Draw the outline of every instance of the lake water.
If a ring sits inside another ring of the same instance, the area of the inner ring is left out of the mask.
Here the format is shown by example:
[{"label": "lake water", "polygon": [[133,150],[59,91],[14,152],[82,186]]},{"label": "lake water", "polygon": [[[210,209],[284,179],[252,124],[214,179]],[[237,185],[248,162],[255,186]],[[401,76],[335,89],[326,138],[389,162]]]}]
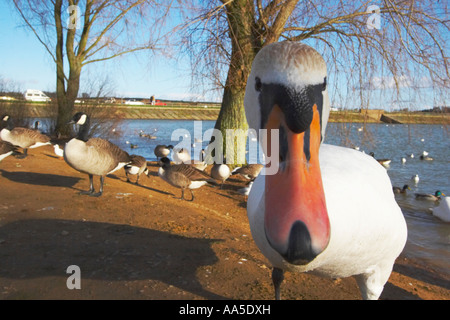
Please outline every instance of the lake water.
[{"label": "lake water", "polygon": [[[387,158],[393,160],[386,170],[391,179],[393,185],[401,187],[405,184],[409,185],[411,189],[406,196],[402,195],[396,196],[408,224],[408,240],[405,251],[408,256],[425,260],[435,268],[450,275],[450,223],[445,223],[432,215],[431,210],[436,204],[432,202],[415,200],[414,193],[434,193],[437,189],[450,196],[450,147],[448,126],[436,125],[366,124],[363,129],[363,124],[355,123],[328,123],[325,143],[349,147],[358,147],[361,152],[374,152],[376,159]],[[131,154],[139,154],[149,160],[156,160],[153,150],[157,144],[170,144],[175,145],[184,139],[196,145],[191,149],[193,158],[197,159],[199,151],[206,146],[210,136],[208,129],[214,128],[214,121],[202,121],[198,122],[183,120],[122,120],[117,126],[116,131],[121,134],[112,134],[107,138]],[[418,159],[424,150],[435,160],[431,161],[425,161]],[[419,175],[420,181],[416,184],[410,180],[415,173]],[[155,139],[140,136],[140,132],[152,135]],[[402,157],[406,158],[406,164],[401,162]],[[42,123],[45,131],[45,119]],[[413,154],[414,158],[409,157]]]}]

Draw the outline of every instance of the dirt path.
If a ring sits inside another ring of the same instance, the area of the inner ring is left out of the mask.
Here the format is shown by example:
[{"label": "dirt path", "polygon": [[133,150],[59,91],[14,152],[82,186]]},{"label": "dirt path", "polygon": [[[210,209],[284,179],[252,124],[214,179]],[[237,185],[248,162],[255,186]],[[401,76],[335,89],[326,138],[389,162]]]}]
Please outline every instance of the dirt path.
[{"label": "dirt path", "polygon": [[[235,191],[246,184],[242,178],[230,179],[221,190],[215,186],[205,186],[195,192],[196,198],[194,202],[179,201],[180,192],[157,177],[157,167],[150,165],[151,177],[141,177],[141,187],[126,182],[123,170],[107,177],[104,195],[99,198],[78,195],[78,191],[88,189],[88,178],[69,167],[65,162],[54,155],[52,146],[30,150],[28,158],[20,160],[10,156],[0,163],[0,299],[266,299],[273,299],[273,291],[270,277],[271,269],[252,241],[247,219],[245,198]],[[435,272],[421,262],[400,257],[388,284],[383,292],[382,299],[450,299],[450,278]],[[354,279],[329,280],[305,274],[287,274],[282,290],[284,299],[361,299]],[[79,266],[81,273],[81,290],[68,290],[66,283],[69,276],[66,271],[70,265]]]}]

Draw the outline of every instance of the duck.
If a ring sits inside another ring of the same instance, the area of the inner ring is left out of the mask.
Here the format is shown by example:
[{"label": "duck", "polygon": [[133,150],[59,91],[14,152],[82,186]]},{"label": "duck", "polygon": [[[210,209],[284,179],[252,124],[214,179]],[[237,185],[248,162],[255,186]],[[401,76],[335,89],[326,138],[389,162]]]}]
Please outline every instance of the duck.
[{"label": "duck", "polygon": [[3,128],[0,132],[0,137],[3,141],[7,141],[14,145],[23,149],[23,153],[17,158],[23,158],[27,157],[28,153],[28,149],[36,148],[47,145],[51,145],[50,137],[38,131],[29,128],[19,127],[14,127],[12,119],[9,115],[3,115],[2,120],[3,124],[2,126]]},{"label": "duck", "polygon": [[211,177],[216,180],[220,180],[221,184],[220,188],[222,189],[224,182],[231,176],[231,172],[230,168],[227,164],[223,163],[224,164],[214,164],[211,169]]},{"label": "duck", "polygon": [[6,141],[0,140],[0,161],[2,161],[2,160],[16,152],[17,152],[17,147],[12,144],[11,143]]},{"label": "duck", "polygon": [[441,220],[445,222],[450,222],[450,197],[446,196],[445,198],[442,198],[438,206],[433,208],[432,211],[433,216],[435,216]]},{"label": "duck", "polygon": [[235,168],[232,172],[232,175],[236,175],[238,174],[245,178],[245,179],[253,181],[259,175],[261,171],[264,166],[261,164],[247,164],[247,165],[240,167]]},{"label": "duck", "polygon": [[139,147],[137,146],[139,145],[130,143],[130,147],[131,149],[135,149]]},{"label": "duck", "polygon": [[59,145],[57,144],[52,145],[54,146],[54,153],[61,159],[63,159],[64,155],[64,149],[61,149]]},{"label": "duck", "polygon": [[401,158],[401,163],[404,164],[406,163],[406,158],[404,157]]},{"label": "duck", "polygon": [[427,155],[421,155],[420,158],[420,160],[431,161],[435,160],[431,157]]},{"label": "duck", "polygon": [[[159,160],[159,164],[158,175],[161,179],[173,186],[177,188],[181,189],[181,195],[180,199],[188,201],[194,201],[194,196],[193,189],[197,189],[207,184],[211,177],[204,172],[195,168],[188,164],[171,164],[170,160],[166,157],[164,157]],[[187,200],[184,196],[185,189],[189,190],[191,194],[191,199]]]},{"label": "duck", "polygon": [[157,145],[154,150],[154,153],[157,158],[158,162],[160,158],[161,158],[169,156],[170,153],[173,148],[173,145]]},{"label": "duck", "polygon": [[419,193],[415,193],[415,198],[418,200],[439,201],[441,198],[441,196],[445,196],[446,195],[439,190],[438,190],[433,194]]},{"label": "duck", "polygon": [[[386,159],[386,158],[384,159],[376,159],[377,163],[378,162],[385,167],[388,167],[391,162],[391,159]],[[374,155],[374,152],[370,152],[369,156],[370,154],[372,157],[376,157]]]},{"label": "duck", "polygon": [[124,168],[127,180],[127,182],[131,182],[129,178],[129,175],[137,175],[137,178],[135,184],[139,186],[139,181],[140,175],[144,173],[147,177],[149,175],[149,171],[147,167],[147,160],[143,157],[139,155],[135,155],[133,154],[131,155],[130,156],[130,163],[125,165]]},{"label": "duck", "polygon": [[419,176],[420,175],[416,174],[411,177],[411,181],[412,181],[416,184],[418,184],[420,180]]},{"label": "duck", "polygon": [[[98,197],[102,195],[105,176],[114,172],[122,168],[126,165],[131,163],[131,158],[129,154],[114,144],[107,140],[100,138],[89,138],[90,118],[85,112],[77,112],[69,123],[79,125],[79,130],[76,136],[66,143],[64,150],[64,158],[67,164],[76,170],[83,173],[88,174],[89,178],[90,186],[89,190],[80,192],[80,194],[94,197]],[[100,176],[100,184],[99,191],[95,192],[93,181],[93,175]]]},{"label": "duck", "polygon": [[143,130],[140,130],[139,135],[141,137],[149,138],[149,139],[153,140],[157,138],[157,137],[150,134],[144,133]]},{"label": "duck", "polygon": [[402,188],[393,186],[393,192],[399,194],[406,194],[407,189],[408,190],[411,190],[409,186],[408,185],[404,185]]},{"label": "duck", "polygon": [[173,149],[173,160],[175,164],[187,163],[191,162],[191,157],[189,152],[187,148],[175,148],[177,149]]},{"label": "duck", "polygon": [[325,136],[330,109],[327,87],[327,74],[325,61],[315,49],[302,43],[285,41],[266,45],[256,54],[247,82],[244,101],[245,112],[249,127],[254,130],[267,129],[267,139],[271,138],[272,130],[279,135],[279,157],[273,156],[271,143],[261,145],[264,154],[281,161],[266,165],[254,181],[247,202],[247,214],[253,240],[271,265],[275,299],[281,299],[281,286],[285,272],[301,273],[306,272],[329,278],[355,277],[363,299],[378,299],[391,273],[396,259],[404,248],[407,238],[407,226],[402,212],[395,199],[387,171],[372,157],[352,149],[322,143]]}]

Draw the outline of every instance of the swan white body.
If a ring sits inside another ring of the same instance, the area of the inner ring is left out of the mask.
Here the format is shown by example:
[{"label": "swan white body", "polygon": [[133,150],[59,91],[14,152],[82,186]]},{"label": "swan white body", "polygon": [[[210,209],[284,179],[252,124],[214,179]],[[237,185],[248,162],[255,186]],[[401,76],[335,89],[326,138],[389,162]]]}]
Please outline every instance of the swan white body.
[{"label": "swan white body", "polygon": [[[264,219],[265,175],[259,175],[252,186],[247,205],[247,211],[253,238],[260,249],[274,267],[297,272],[311,272],[318,275],[334,278],[348,277],[356,275],[364,298],[377,299],[381,293],[384,285],[391,273],[393,264],[405,245],[407,236],[406,224],[402,213],[395,200],[390,181],[385,169],[373,158],[360,152],[346,148],[323,144],[320,149],[319,156],[325,194],[331,228],[331,234],[328,247],[309,264],[300,266],[287,263],[268,243],[264,230]],[[365,279],[369,279],[366,285],[362,284]]]},{"label": "swan white body", "polygon": [[448,197],[444,197],[440,200],[440,204],[432,210],[434,216],[438,217],[440,219],[445,222],[450,222],[450,197],[446,196]]}]

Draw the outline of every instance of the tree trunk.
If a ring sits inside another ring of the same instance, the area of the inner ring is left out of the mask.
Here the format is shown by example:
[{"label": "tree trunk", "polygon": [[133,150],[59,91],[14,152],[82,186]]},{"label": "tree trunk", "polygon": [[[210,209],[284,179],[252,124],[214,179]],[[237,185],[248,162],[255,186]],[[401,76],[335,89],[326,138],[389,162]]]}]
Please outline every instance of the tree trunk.
[{"label": "tree trunk", "polygon": [[74,54],[73,50],[75,29],[68,29],[67,34],[66,50],[69,62],[69,77],[66,84],[66,79],[64,71],[64,51],[63,22],[61,19],[63,1],[57,0],[55,3],[55,24],[57,36],[56,53],[57,81],[56,89],[58,109],[57,119],[55,129],[55,134],[63,136],[69,136],[71,133],[71,129],[68,123],[73,115],[74,105],[75,100],[78,94],[81,71],[81,59]]},{"label": "tree trunk", "polygon": [[[252,63],[257,53],[264,46],[274,42],[277,42],[287,21],[295,8],[299,0],[285,0],[281,6],[279,1],[270,2],[266,10],[262,10],[267,16],[261,17],[257,22],[254,1],[248,0],[235,0],[226,4],[227,15],[229,28],[229,35],[231,40],[232,48],[230,65],[225,86],[221,108],[219,116],[214,127],[222,132],[224,142],[223,146],[223,150],[226,154],[226,129],[240,129],[246,131],[249,129],[245,115],[244,102],[245,91],[247,80],[251,70]],[[227,158],[227,163],[242,164],[237,157],[238,153],[236,148],[232,159],[225,154]],[[272,25],[268,26],[269,20],[273,20]]]},{"label": "tree trunk", "polygon": [[251,64],[255,56],[254,37],[252,31],[254,16],[254,9],[252,1],[242,0],[235,0],[227,5],[227,15],[228,19],[230,36],[232,47],[231,59],[224,91],[221,109],[215,127],[222,132],[223,140],[223,149],[224,155],[228,164],[232,163],[236,165],[243,164],[242,159],[238,159],[239,152],[238,147],[245,148],[245,144],[241,147],[235,140],[234,147],[234,157],[227,156],[226,152],[227,148],[226,139],[227,130],[231,129],[234,130],[239,129],[246,132],[248,128],[244,106],[244,101],[246,82],[251,70]]}]

